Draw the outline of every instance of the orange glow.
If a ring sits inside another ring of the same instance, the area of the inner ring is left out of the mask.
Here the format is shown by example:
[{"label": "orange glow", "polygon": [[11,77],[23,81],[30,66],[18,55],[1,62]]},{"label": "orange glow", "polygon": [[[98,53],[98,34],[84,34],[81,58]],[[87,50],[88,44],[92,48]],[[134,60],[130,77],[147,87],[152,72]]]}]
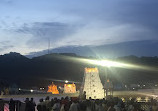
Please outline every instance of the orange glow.
[{"label": "orange glow", "polygon": [[48,86],[48,91],[46,92],[51,92],[53,94],[59,94],[59,92],[57,88],[57,84],[56,86],[52,81],[52,84]]},{"label": "orange glow", "polygon": [[76,93],[76,86],[73,82],[73,84],[64,84],[64,93]]},{"label": "orange glow", "polygon": [[70,87],[73,85],[69,84],[66,86]]},{"label": "orange glow", "polygon": [[85,68],[85,72],[87,73],[94,72],[98,73],[98,68]]}]

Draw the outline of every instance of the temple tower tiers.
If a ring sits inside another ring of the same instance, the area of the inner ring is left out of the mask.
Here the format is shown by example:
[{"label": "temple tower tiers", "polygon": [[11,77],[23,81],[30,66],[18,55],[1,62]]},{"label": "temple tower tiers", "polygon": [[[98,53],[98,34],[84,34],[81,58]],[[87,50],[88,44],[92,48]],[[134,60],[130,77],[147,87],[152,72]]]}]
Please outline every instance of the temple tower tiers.
[{"label": "temple tower tiers", "polygon": [[86,91],[86,98],[87,100],[90,96],[92,99],[100,99],[104,98],[104,93],[103,86],[100,79],[99,74],[98,68],[85,68],[84,79],[84,86],[83,91]]}]

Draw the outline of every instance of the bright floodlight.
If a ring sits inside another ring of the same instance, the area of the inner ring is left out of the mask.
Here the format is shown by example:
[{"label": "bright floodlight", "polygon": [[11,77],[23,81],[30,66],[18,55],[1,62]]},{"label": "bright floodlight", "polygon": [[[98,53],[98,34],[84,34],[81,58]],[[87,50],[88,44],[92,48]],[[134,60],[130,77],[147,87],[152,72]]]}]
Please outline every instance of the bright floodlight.
[{"label": "bright floodlight", "polygon": [[97,65],[105,67],[117,67],[131,69],[138,69],[149,70],[153,70],[151,71],[155,70],[158,71],[157,69],[150,67],[138,65],[124,63],[112,61],[110,60],[98,60],[84,59],[85,62],[91,64]]},{"label": "bright floodlight", "polygon": [[68,83],[70,81],[66,80],[65,83]]},{"label": "bright floodlight", "polygon": [[78,62],[86,63],[100,66],[107,67],[116,67],[130,69],[137,69],[135,70],[139,69],[144,70],[154,71],[158,71],[158,68],[154,67],[145,66],[136,64],[131,64],[118,61],[114,61],[106,59],[99,60],[97,59],[90,59],[80,58],[72,57],[64,56],[63,58],[68,60],[72,60]]},{"label": "bright floodlight", "polygon": [[31,92],[33,92],[32,88],[30,91]]},{"label": "bright floodlight", "polygon": [[128,65],[126,64],[117,62],[106,60],[90,60],[88,61],[92,64],[94,64],[102,66],[111,67],[111,66],[116,67],[124,67]]}]

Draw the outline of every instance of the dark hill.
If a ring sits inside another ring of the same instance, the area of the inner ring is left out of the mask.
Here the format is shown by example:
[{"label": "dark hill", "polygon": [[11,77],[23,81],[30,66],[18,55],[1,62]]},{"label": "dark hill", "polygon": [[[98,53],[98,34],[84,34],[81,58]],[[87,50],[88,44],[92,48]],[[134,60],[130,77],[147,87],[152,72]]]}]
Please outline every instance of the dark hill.
[{"label": "dark hill", "polygon": [[0,56],[0,74],[1,78],[3,77],[10,78],[10,77],[14,79],[15,78],[21,77],[26,76],[24,75],[28,72],[30,63],[31,62],[30,59],[26,58],[26,57],[19,54],[20,53],[15,53],[11,52],[11,53],[3,55]]},{"label": "dark hill", "polygon": [[[82,81],[84,74],[84,68],[87,67],[96,67],[82,62],[74,60],[73,58],[84,58],[72,53],[71,54],[67,53],[59,54],[49,54],[37,57],[30,59],[17,53],[11,53],[0,56],[0,78],[4,80],[4,79],[8,81],[10,83],[14,82],[23,86],[29,86],[45,84],[48,80],[50,82],[51,79],[69,80],[78,81]],[[105,73],[109,73],[109,75],[112,79],[113,81],[126,82],[132,83],[156,81],[158,82],[158,76],[156,71],[137,70],[129,69],[117,68],[113,68],[113,67],[108,70],[107,69],[102,67],[98,67],[100,71],[100,75],[102,80],[106,79],[105,78]],[[158,65],[158,58],[156,57],[143,57],[129,56],[125,56],[127,57],[122,57],[115,59],[118,61],[123,61],[125,62],[139,65],[139,64],[148,66],[157,67]]]}]

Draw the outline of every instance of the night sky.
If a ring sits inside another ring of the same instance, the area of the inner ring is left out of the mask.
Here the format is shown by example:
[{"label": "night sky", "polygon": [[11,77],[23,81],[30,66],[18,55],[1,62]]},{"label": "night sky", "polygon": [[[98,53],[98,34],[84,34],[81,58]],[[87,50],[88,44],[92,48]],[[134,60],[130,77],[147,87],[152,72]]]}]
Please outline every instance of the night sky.
[{"label": "night sky", "polygon": [[22,54],[27,54],[30,52],[40,51],[46,49],[48,45],[48,41],[50,41],[50,47],[55,48],[64,46],[75,45],[81,46],[88,45],[94,45],[111,44],[129,41],[158,40],[158,1],[156,0],[0,0],[0,54],[7,53],[11,51],[18,52]]}]

